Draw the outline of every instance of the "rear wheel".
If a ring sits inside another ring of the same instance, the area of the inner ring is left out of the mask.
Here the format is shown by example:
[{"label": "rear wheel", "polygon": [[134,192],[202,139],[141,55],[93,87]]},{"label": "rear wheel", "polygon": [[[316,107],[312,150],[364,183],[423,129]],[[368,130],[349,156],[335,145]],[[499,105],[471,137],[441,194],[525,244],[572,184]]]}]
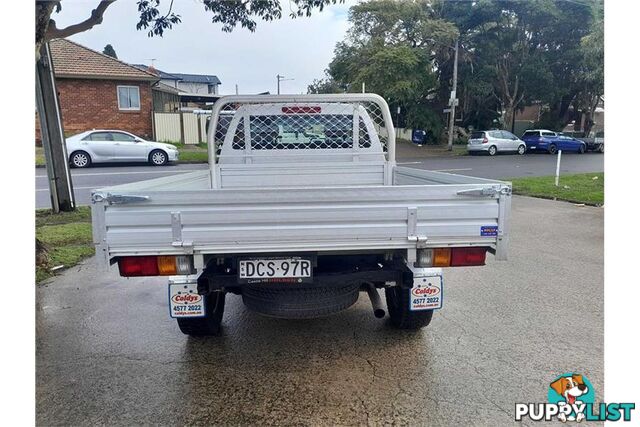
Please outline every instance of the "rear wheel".
[{"label": "rear wheel", "polygon": [[598,152],[603,153],[604,153],[604,144],[600,144],[598,148]]},{"label": "rear wheel", "polygon": [[70,162],[73,167],[78,168],[85,168],[91,165],[91,158],[89,154],[83,151],[76,151],[71,154],[70,158]]},{"label": "rear wheel", "polygon": [[497,152],[497,148],[496,146],[492,146],[488,148],[488,153],[490,156],[494,156]]},{"label": "rear wheel", "polygon": [[210,336],[219,334],[225,305],[225,292],[215,292],[206,296],[205,301],[205,317],[197,318],[177,318],[178,325],[182,333],[192,336]]},{"label": "rear wheel", "polygon": [[520,155],[524,155],[526,151],[526,147],[524,145],[520,145],[517,150],[517,153]]},{"label": "rear wheel", "polygon": [[553,144],[549,146],[548,150],[550,154],[555,154],[557,151],[557,147]]},{"label": "rear wheel", "polygon": [[415,311],[410,311],[410,302],[411,288],[404,289],[396,286],[385,289],[385,293],[389,315],[393,326],[399,329],[410,330],[416,330],[428,326],[432,320],[433,310]]}]

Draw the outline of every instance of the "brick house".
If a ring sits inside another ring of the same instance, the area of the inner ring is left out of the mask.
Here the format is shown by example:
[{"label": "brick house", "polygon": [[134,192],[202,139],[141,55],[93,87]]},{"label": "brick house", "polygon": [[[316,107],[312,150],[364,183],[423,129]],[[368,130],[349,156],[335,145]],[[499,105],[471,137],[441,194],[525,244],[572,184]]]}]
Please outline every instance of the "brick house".
[{"label": "brick house", "polygon": [[146,138],[153,138],[153,123],[154,99],[158,96],[177,96],[177,90],[160,84],[158,76],[142,70],[116,59],[85,47],[67,39],[57,39],[49,42],[58,93],[61,109],[65,134],[69,135],[92,129],[121,129]]}]

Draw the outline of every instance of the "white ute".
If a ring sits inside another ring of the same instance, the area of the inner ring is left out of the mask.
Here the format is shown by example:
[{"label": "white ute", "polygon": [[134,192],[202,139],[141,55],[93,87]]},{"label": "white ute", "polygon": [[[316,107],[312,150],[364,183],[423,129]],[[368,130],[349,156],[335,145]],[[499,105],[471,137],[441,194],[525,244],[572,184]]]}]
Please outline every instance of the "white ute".
[{"label": "white ute", "polygon": [[[226,96],[214,105],[208,135],[209,169],[95,190],[92,195],[93,233],[98,255],[106,265],[117,262],[121,276],[169,276],[169,312],[186,335],[216,335],[220,330],[226,294],[239,295],[247,307],[263,315],[290,318],[310,318],[333,314],[354,305],[361,291],[368,293],[376,318],[389,314],[391,325],[402,330],[426,327],[443,302],[443,268],[484,265],[487,251],[500,260],[506,260],[511,193],[510,183],[399,166],[395,163],[395,134],[387,102],[375,94],[345,94],[337,95],[308,95]],[[381,300],[378,289],[385,289],[386,309]]]}]

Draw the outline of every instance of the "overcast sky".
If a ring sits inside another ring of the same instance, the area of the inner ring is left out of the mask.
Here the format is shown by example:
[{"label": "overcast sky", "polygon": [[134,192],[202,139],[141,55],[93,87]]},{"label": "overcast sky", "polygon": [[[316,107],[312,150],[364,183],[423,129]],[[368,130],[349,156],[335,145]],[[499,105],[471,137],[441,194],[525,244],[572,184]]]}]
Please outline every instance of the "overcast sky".
[{"label": "overcast sky", "polygon": [[[199,0],[175,0],[174,11],[182,16],[182,22],[160,37],[148,38],[146,31],[137,31],[135,27],[138,18],[135,0],[119,0],[107,9],[103,23],[86,32],[74,35],[71,39],[92,49],[102,51],[106,44],[112,44],[120,60],[130,63],[151,64],[151,58],[155,58],[155,67],[166,72],[206,74],[216,74],[222,82],[221,94],[233,94],[237,83],[241,94],[257,93],[267,91],[276,93],[276,75],[281,74],[295,79],[281,83],[281,93],[306,93],[307,85],[315,78],[321,78],[331,59],[336,42],[342,40],[348,27],[347,16],[349,6],[355,4],[357,0],[349,0],[345,3],[326,7],[323,12],[313,14],[311,18],[290,19],[287,15],[288,1],[283,0],[283,19],[273,22],[259,21],[255,33],[239,27],[231,33],[222,33],[220,25],[211,23],[210,17]],[[53,15],[59,29],[87,18],[99,0],[63,0],[61,13]],[[169,0],[161,0],[161,11],[169,5]]]}]

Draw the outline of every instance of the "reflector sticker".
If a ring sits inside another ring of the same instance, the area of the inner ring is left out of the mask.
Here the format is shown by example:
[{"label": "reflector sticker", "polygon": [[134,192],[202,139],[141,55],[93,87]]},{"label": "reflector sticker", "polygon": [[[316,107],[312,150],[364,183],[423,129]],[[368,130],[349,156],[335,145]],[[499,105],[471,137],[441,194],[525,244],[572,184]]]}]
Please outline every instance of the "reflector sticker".
[{"label": "reflector sticker", "polygon": [[414,277],[413,284],[410,295],[410,310],[413,311],[438,309],[442,307],[442,299],[443,295],[442,288],[442,276],[431,276],[427,277]]},{"label": "reflector sticker", "polygon": [[205,310],[205,297],[197,293],[197,283],[183,284],[169,284],[169,301],[170,315],[172,318],[195,317],[203,317],[206,315]]},{"label": "reflector sticker", "polygon": [[480,231],[481,236],[497,236],[498,234],[498,227],[496,226],[481,226]]}]

